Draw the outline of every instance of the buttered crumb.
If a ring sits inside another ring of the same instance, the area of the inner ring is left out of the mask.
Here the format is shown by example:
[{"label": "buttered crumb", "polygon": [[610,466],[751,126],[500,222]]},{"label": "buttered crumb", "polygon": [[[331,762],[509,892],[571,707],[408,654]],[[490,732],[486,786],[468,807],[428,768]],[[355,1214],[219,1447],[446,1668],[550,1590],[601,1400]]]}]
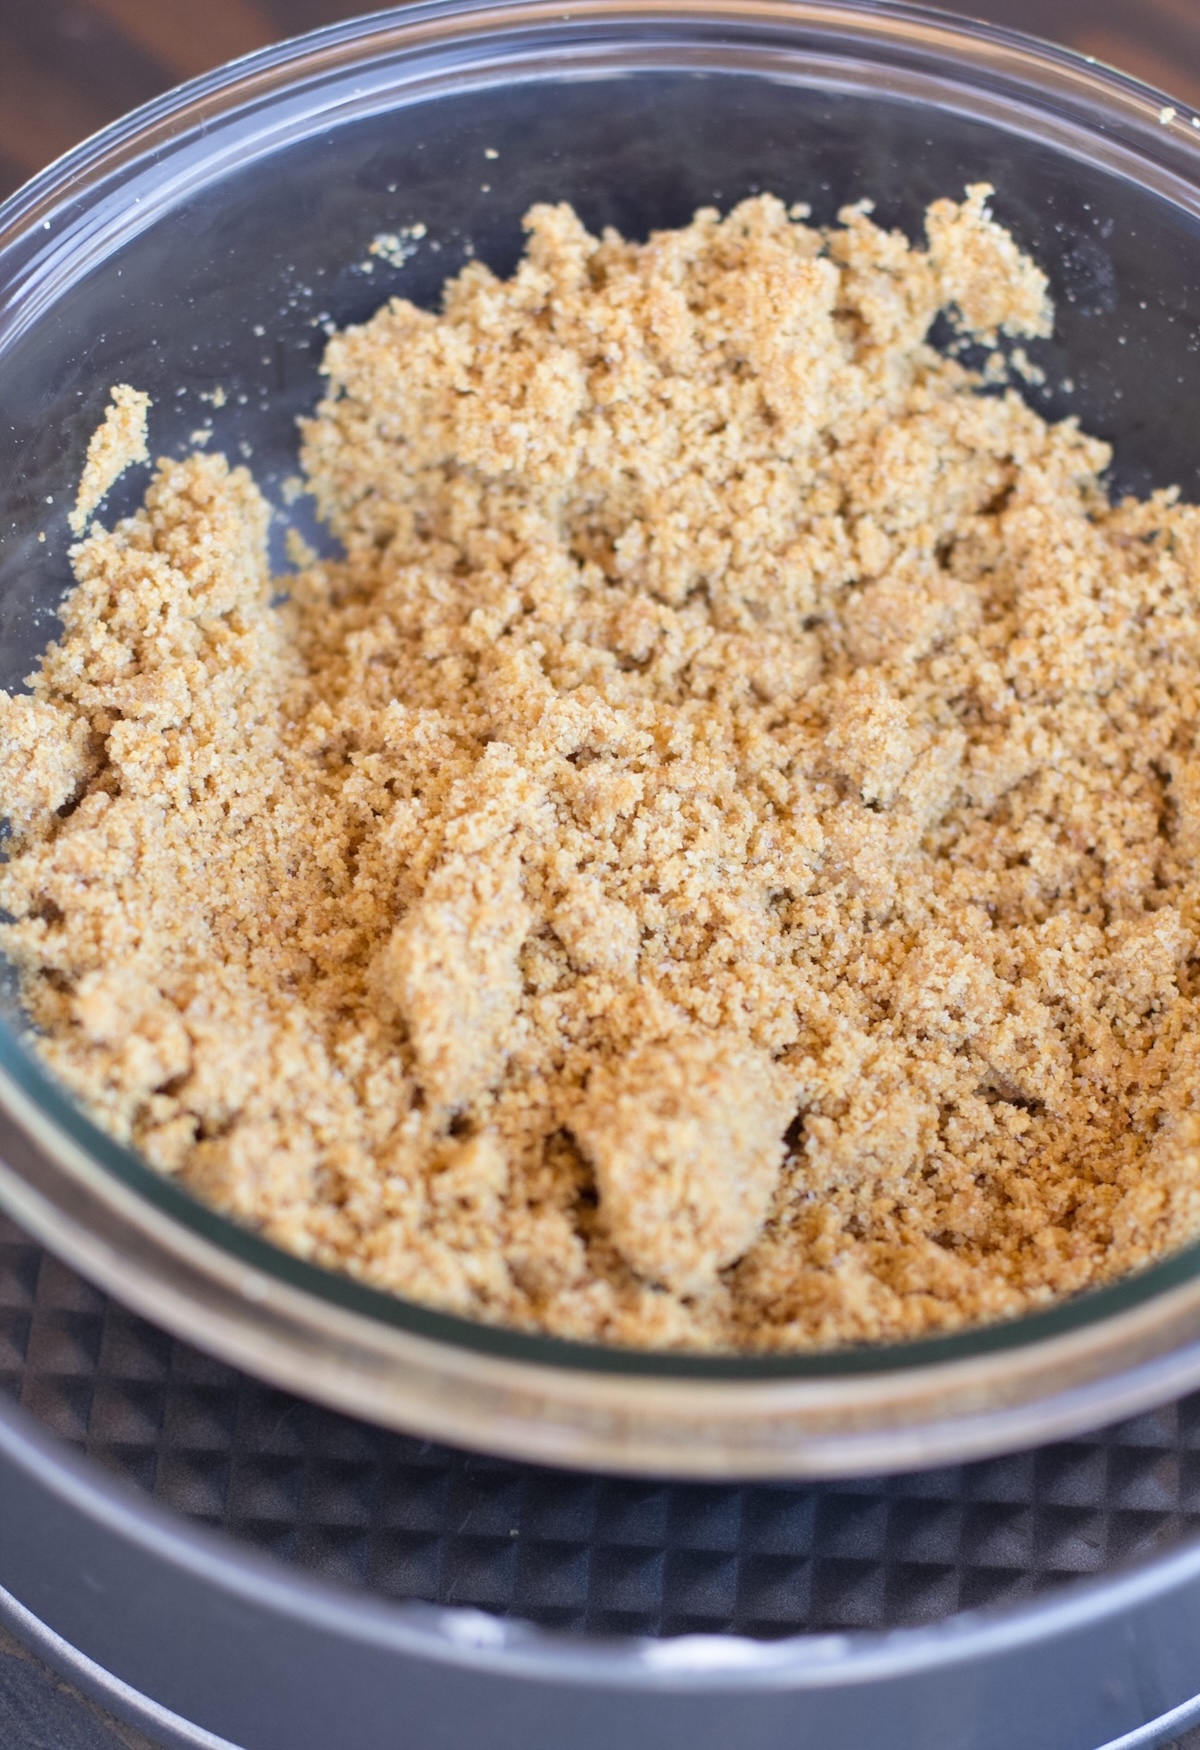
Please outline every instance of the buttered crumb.
[{"label": "buttered crumb", "polygon": [[150,461],[147,440],[147,416],[151,403],[148,395],[127,385],[116,385],[112,389],[104,420],[90,439],[75,506],[68,519],[72,532],[81,535],[99,505],[123,472],[132,465]]},{"label": "buttered crumb", "polygon": [[[1147,1263],[1200,1231],[1196,946],[1200,912],[1200,513],[1168,492],[1111,506],[1100,482],[1109,451],[1069,422],[1052,426],[927,344],[940,309],[987,346],[1049,331],[1046,280],[991,219],[980,187],[930,208],[926,249],[878,228],[862,205],[822,232],[765,195],[640,244],[589,236],[569,207],[534,208],[526,256],[508,282],[471,261],[433,315],[399,299],[328,345],[328,395],[304,428],[304,472],[345,558],[321,562],[297,543],[283,600],[266,571],[267,508],[247,472],[209,454],[160,463],[141,512],[75,548],[76,587],[28,695],[0,700],[0,782],[14,837],[0,892],[40,1051],[107,1129],[205,1198],[299,1254],[412,1298],[490,1321],[626,1345],[762,1351],[906,1337],[1015,1314]],[[81,504],[99,502],[90,455]]]}]

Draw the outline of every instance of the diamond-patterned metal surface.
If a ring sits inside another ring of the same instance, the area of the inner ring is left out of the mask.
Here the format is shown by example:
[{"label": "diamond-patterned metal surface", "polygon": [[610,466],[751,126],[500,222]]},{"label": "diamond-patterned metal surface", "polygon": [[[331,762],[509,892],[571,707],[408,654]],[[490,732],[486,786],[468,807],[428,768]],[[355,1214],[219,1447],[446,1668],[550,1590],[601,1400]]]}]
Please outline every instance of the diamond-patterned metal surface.
[{"label": "diamond-patterned metal surface", "polygon": [[786,1486],[670,1484],[548,1470],[469,1454],[377,1429],[273,1390],[173,1339],[116,1305],[0,1218],[0,1385],[52,1431],[163,1504],[303,1569],[386,1596],[468,1605],[557,1627],[604,1633],[736,1632],[756,1636],[929,1623],[968,1607],[1020,1601],[1078,1577],[1111,1571],[1200,1533],[1200,1394],[1098,1434],[1008,1457],[894,1478]]}]

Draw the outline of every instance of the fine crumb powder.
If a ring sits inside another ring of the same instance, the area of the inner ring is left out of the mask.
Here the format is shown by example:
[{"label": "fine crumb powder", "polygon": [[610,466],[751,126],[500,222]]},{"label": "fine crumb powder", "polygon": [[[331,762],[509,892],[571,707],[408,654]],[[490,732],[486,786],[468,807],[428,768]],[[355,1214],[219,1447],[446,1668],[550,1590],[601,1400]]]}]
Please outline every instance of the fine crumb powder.
[{"label": "fine crumb powder", "polygon": [[[209,1201],[302,1255],[412,1298],[485,1320],[625,1345],[763,1351],[907,1337],[1015,1314],[1143,1265],[1200,1232],[1197,931],[1200,918],[1200,512],[1169,492],[1112,506],[1102,485],[1106,446],[995,391],[925,339],[939,310],[988,348],[1050,330],[1045,279],[990,217],[981,186],[929,209],[925,247],[877,227],[863,204],[826,232],[765,195],[640,244],[590,236],[567,206],[532,210],[527,254],[508,282],[472,261],[433,315],[399,299],[328,345],[328,395],[303,430],[307,482],[345,558],[305,562],[282,603],[266,569],[267,508],[248,473],[211,454],[160,463],[140,513],[79,543],[62,632],[25,695],[0,699],[0,780],[13,835],[0,895],[41,1053],[107,1129]],[[80,499],[89,506],[120,447],[109,416]]]},{"label": "fine crumb powder", "polygon": [[[149,461],[147,417],[151,402],[148,395],[127,385],[117,385],[112,388],[104,420],[90,439],[75,506],[68,519],[72,533],[81,535],[100,504],[122,473],[130,466]],[[193,442],[207,441],[194,435]]]}]

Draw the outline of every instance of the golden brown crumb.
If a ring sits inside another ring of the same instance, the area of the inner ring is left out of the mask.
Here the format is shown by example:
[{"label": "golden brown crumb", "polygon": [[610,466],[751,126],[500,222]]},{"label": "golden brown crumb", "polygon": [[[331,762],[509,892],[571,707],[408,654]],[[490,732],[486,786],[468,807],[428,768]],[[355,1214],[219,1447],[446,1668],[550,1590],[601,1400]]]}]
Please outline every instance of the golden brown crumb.
[{"label": "golden brown crumb", "polygon": [[617,1249],[642,1277],[686,1295],[710,1288],[719,1271],[747,1252],[766,1218],[785,1152],[784,1133],[792,1114],[786,1092],[776,1085],[767,1055],[715,1033],[680,1033],[600,1061],[570,1122],[574,1135],[593,1165],[606,1228]]},{"label": "golden brown crumb", "polygon": [[[151,403],[148,395],[127,385],[116,385],[111,389],[110,402],[103,423],[91,437],[74,509],[67,520],[72,532],[81,536],[95,511],[120,476],[130,465],[150,461],[147,439],[147,415]],[[206,442],[193,436],[193,441]]]},{"label": "golden brown crumb", "polygon": [[440,316],[396,300],[328,346],[329,394],[303,432],[305,474],[346,558],[312,560],[272,606],[264,503],[246,472],[213,455],[160,463],[141,513],[82,542],[63,626],[25,697],[0,699],[0,776],[14,835],[0,895],[42,1053],[112,1134],[279,1244],[399,1293],[492,1321],[629,1345],[767,1350],[905,1337],[1013,1314],[1141,1265],[1200,1232],[1196,946],[1200,902],[1200,512],[1167,494],[1111,506],[1102,487],[1106,446],[980,384],[924,338],[942,308],[983,342],[1047,332],[1046,280],[991,219],[982,187],[929,210],[927,250],[876,227],[861,205],[826,233],[767,196],[640,244],[589,236],[569,207],[534,208],[527,255],[508,282],[473,262],[448,287]]}]

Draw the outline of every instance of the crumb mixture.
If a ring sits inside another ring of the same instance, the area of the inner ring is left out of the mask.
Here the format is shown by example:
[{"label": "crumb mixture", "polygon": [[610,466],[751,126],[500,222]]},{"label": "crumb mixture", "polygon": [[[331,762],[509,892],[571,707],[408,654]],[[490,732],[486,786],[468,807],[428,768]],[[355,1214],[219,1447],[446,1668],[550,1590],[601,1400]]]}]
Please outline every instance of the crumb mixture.
[{"label": "crumb mixture", "polygon": [[[140,513],[79,543],[62,632],[25,695],[0,699],[0,784],[13,834],[0,897],[42,1054],[106,1128],[197,1193],[287,1248],[400,1294],[477,1318],[625,1345],[761,1351],[905,1337],[1014,1314],[1144,1264],[1199,1232],[1200,513],[1169,492],[1112,507],[1101,482],[1109,451],[1069,422],[1051,425],[926,342],[940,309],[984,344],[1049,332],[1046,280],[990,218],[983,186],[930,208],[923,248],[851,208],[826,232],[766,196],[639,244],[589,236],[569,207],[534,208],[526,257],[508,282],[473,262],[447,287],[440,315],[398,300],[328,345],[329,393],[303,431],[310,490],[345,552],[272,586],[266,560],[267,507],[247,472],[213,454],[160,463]],[[110,463],[90,456],[83,517]]]},{"label": "crumb mixture", "polygon": [[67,519],[73,534],[81,535],[95,512],[122,473],[129,467],[149,460],[148,429],[149,395],[125,385],[113,387],[104,421],[90,439],[75,506]]}]

